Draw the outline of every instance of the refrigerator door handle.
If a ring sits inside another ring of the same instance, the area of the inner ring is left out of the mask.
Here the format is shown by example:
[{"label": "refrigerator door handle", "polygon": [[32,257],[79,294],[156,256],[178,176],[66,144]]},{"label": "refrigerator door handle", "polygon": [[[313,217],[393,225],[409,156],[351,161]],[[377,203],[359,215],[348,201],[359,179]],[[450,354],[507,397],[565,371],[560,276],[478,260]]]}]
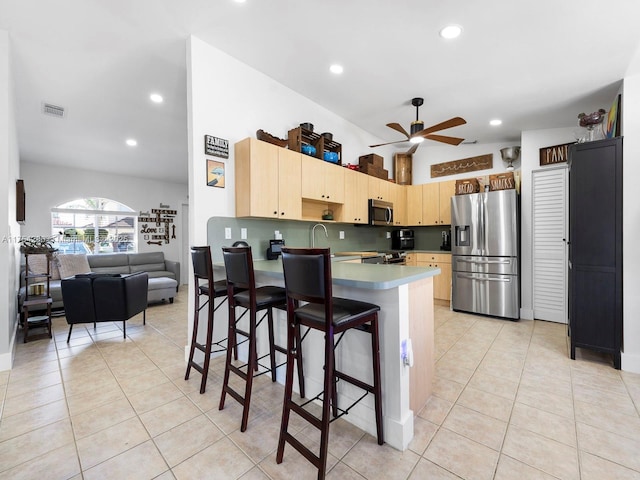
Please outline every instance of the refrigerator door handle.
[{"label": "refrigerator door handle", "polygon": [[483,276],[482,277],[472,274],[467,274],[457,273],[456,275],[461,278],[467,278],[473,280],[486,281],[501,282],[505,283],[511,282],[511,278],[499,278]]},{"label": "refrigerator door handle", "polygon": [[470,263],[475,264],[509,264],[512,262],[508,259],[502,260],[491,260],[485,261],[459,258],[455,260],[458,262]]}]

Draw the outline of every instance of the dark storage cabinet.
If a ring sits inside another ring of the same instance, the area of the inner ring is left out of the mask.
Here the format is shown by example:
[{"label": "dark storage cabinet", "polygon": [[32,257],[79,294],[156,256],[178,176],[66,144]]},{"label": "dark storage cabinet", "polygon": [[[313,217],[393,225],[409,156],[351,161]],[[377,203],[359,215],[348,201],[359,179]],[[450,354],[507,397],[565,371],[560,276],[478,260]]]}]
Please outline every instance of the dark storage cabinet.
[{"label": "dark storage cabinet", "polygon": [[622,305],[622,137],[573,145],[570,150],[569,165],[569,330],[571,342],[571,358],[575,360],[575,347],[586,348],[612,354],[615,369],[621,368]]}]

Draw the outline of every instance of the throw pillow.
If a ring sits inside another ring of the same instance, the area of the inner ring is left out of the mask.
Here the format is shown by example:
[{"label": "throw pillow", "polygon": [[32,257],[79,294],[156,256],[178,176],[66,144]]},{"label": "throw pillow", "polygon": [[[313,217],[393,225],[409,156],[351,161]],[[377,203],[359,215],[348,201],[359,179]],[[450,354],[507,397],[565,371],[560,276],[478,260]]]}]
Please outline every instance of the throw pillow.
[{"label": "throw pillow", "polygon": [[86,254],[62,254],[58,256],[58,265],[60,273],[60,277],[63,278],[71,277],[77,274],[82,274],[89,273],[91,271]]},{"label": "throw pillow", "polygon": [[[28,260],[29,264],[29,274],[38,274],[47,272],[47,258],[45,254],[36,254],[34,255],[30,255]],[[55,254],[53,255],[51,262],[51,266],[50,270],[51,280],[57,280],[61,279]],[[46,277],[42,277],[41,279],[32,279],[38,281],[46,281]]]}]

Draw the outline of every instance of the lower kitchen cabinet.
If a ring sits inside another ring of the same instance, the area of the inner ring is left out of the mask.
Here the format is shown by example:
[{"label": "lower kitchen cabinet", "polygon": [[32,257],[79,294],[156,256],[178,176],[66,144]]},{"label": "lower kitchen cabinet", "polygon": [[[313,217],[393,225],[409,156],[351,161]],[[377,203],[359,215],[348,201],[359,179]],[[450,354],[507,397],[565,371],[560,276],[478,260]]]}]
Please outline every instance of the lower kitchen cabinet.
[{"label": "lower kitchen cabinet", "polygon": [[436,267],[441,269],[441,274],[434,277],[433,287],[434,295],[434,299],[450,303],[451,297],[452,266],[451,263],[451,254],[446,254],[418,253],[408,254],[406,260],[408,265],[427,267]]},{"label": "lower kitchen cabinet", "polygon": [[622,138],[617,138],[571,145],[569,163],[569,330],[571,342],[571,358],[575,359],[575,347],[586,348],[611,354],[615,369],[621,369],[621,349],[623,309],[622,264]]}]

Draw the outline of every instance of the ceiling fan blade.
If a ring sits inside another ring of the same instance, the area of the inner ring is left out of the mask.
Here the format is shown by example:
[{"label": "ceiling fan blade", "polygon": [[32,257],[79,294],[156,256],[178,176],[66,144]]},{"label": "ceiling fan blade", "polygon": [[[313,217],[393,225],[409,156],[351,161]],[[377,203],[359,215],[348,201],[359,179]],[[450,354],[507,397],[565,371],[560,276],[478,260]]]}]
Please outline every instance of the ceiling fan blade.
[{"label": "ceiling fan blade", "polygon": [[414,144],[413,144],[410,149],[406,152],[405,153],[405,154],[412,155],[416,151],[420,144],[418,143]]},{"label": "ceiling fan blade", "polygon": [[400,141],[396,141],[379,144],[374,145],[370,145],[369,148],[373,148],[377,147],[382,146],[393,144],[401,143],[405,143],[408,141],[406,140],[398,140]]},{"label": "ceiling fan blade", "polygon": [[452,137],[448,136],[436,135],[431,134],[433,135],[428,135],[424,136],[425,139],[432,140],[445,143],[452,145],[458,145],[464,141],[464,139],[462,138]]},{"label": "ceiling fan blade", "polygon": [[410,136],[408,133],[400,124],[396,123],[388,123],[387,126],[401,133],[406,136],[407,140],[408,138],[409,140]]},{"label": "ceiling fan blade", "polygon": [[420,136],[424,137],[430,133],[466,124],[466,120],[460,117],[455,117],[440,123],[424,129],[414,134],[414,136]]}]

